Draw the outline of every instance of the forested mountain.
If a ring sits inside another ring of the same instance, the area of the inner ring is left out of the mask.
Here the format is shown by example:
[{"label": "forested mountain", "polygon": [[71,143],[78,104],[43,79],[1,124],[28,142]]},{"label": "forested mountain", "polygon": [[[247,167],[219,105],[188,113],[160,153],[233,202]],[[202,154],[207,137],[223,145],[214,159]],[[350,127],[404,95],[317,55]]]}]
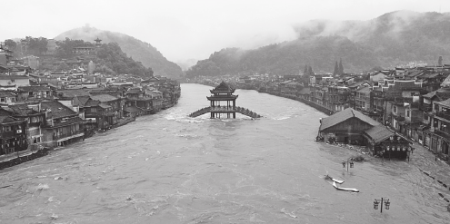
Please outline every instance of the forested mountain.
[{"label": "forested mountain", "polygon": [[88,60],[92,60],[96,66],[95,71],[97,72],[113,74],[131,74],[143,77],[147,77],[152,76],[154,72],[153,72],[152,68],[147,68],[143,66],[141,62],[134,60],[122,51],[120,47],[117,43],[111,43],[101,44],[100,46],[96,46],[90,42],[86,42],[82,40],[72,40],[67,38],[63,41],[57,41],[58,48],[56,54],[57,57],[61,59],[69,59],[77,56],[71,50],[75,47],[85,46],[95,47],[95,54],[90,55]]},{"label": "forested mountain", "polygon": [[[99,72],[109,74],[131,74],[143,77],[148,77],[153,75],[153,70],[142,65],[142,63],[134,60],[122,51],[120,47],[117,43],[113,43],[101,44],[97,46],[90,42],[86,42],[82,40],[72,40],[68,38],[64,40],[56,42],[57,47],[55,52],[49,53],[47,48],[48,39],[41,37],[37,38],[29,36],[17,41],[10,39],[4,41],[6,48],[12,51],[15,58],[20,58],[24,56],[33,55],[40,57],[40,65],[39,69],[42,71],[50,71],[54,72],[67,71],[76,67],[82,64],[87,71],[88,62],[93,61],[95,64],[95,72]],[[74,47],[91,47],[95,49],[93,53],[80,55],[74,52]],[[81,63],[80,61],[85,61]]]},{"label": "forested mountain", "polygon": [[154,47],[148,43],[146,43],[128,35],[114,32],[100,30],[86,25],[85,27],[73,29],[65,32],[54,38],[57,40],[65,40],[65,38],[69,38],[75,40],[79,39],[88,42],[93,42],[97,37],[102,40],[102,43],[111,43],[115,42],[119,45],[123,52],[137,61],[142,62],[143,65],[147,67],[151,67],[156,75],[159,75],[173,78],[177,78],[181,77],[183,73],[180,67],[174,63],[169,61]]},{"label": "forested mountain", "polygon": [[444,58],[444,63],[450,59],[450,13],[418,13],[406,11],[400,11],[385,14],[369,21],[347,21],[335,22],[323,20],[315,20],[293,26],[299,37],[295,40],[271,45],[251,50],[244,50],[232,48],[221,50],[212,54],[208,59],[200,61],[186,72],[186,76],[209,75],[236,74],[267,73],[283,75],[293,75],[301,73],[306,65],[310,65],[316,72],[333,72],[335,63],[341,59],[346,72],[362,72],[378,66],[385,67],[392,67],[407,63],[420,61],[436,65],[440,55]]}]

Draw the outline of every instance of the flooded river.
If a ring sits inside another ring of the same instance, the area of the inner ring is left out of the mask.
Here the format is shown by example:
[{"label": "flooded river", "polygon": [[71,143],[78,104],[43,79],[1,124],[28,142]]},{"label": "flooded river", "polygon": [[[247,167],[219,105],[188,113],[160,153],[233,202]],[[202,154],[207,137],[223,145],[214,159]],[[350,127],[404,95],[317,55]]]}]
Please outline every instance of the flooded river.
[{"label": "flooded river", "polygon": [[[357,152],[346,149],[315,142],[320,117],[325,115],[299,102],[252,91],[237,90],[237,104],[263,115],[263,119],[253,120],[240,116],[235,120],[210,120],[207,115],[196,118],[188,118],[187,114],[209,105],[206,97],[211,87],[193,84],[182,84],[182,97],[177,105],[158,114],[138,118],[135,122],[52,152],[48,156],[0,171],[0,187],[11,185],[0,189],[0,223],[206,223],[424,223],[449,223],[450,213],[444,208],[447,204],[438,193],[450,199],[450,191],[420,171],[425,170],[444,182],[450,184],[448,165],[434,161],[428,152],[418,149],[412,155],[410,163],[401,161],[388,161],[371,158],[368,162],[358,163],[347,172],[342,166],[341,162]],[[328,182],[321,177],[327,173],[336,178],[345,180],[341,187],[359,188],[359,193],[338,191]],[[389,210],[379,211],[373,209],[373,200],[382,198],[389,198],[391,205]]]}]

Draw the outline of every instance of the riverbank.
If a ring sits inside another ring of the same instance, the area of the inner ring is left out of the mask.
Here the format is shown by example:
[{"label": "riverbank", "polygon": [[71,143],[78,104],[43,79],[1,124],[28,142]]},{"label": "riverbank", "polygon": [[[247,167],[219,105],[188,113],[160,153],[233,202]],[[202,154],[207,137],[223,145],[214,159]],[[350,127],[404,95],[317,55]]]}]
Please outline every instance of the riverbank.
[{"label": "riverbank", "polygon": [[[55,149],[57,147],[31,147],[31,144],[27,150],[20,151],[0,156],[0,170],[7,168],[29,161],[48,155],[50,151]],[[131,117],[126,117],[118,120],[117,124],[112,125],[110,129],[100,131],[102,132],[106,132],[109,130],[117,128],[123,126],[132,122],[136,121],[136,116]],[[84,139],[92,137],[98,132],[94,130],[86,130],[83,138],[79,138],[84,141]],[[169,105],[171,106],[167,108],[173,107],[176,103]],[[147,116],[152,114],[142,115],[140,116]]]},{"label": "riverbank", "polygon": [[[358,153],[314,141],[319,118],[326,116],[301,102],[250,91],[236,91],[239,95],[239,104],[262,112],[267,118],[254,121],[240,119],[224,121],[186,118],[189,113],[206,104],[205,93],[209,93],[211,87],[200,85],[182,85],[183,96],[175,107],[153,116],[141,116],[137,121],[104,134],[97,135],[87,141],[51,151],[50,155],[0,172],[1,186],[12,186],[0,190],[4,202],[0,223],[47,223],[51,221],[63,223],[158,223],[163,222],[186,223],[194,221],[208,220],[215,223],[248,221],[250,212],[255,222],[278,223],[295,223],[299,220],[308,220],[312,223],[326,223],[337,218],[346,223],[446,223],[450,216],[446,208],[447,204],[438,193],[450,199],[450,194],[436,181],[419,171],[415,164],[437,177],[433,156],[422,157],[414,152],[415,157],[411,162],[382,160],[370,157],[370,162],[356,163],[347,173],[341,162]],[[353,187],[361,190],[359,194],[337,191],[321,176],[327,173],[331,176],[345,181],[343,187]],[[381,213],[373,209],[373,200],[382,197],[391,199],[391,208]],[[440,164],[441,173],[450,168]]]},{"label": "riverbank", "polygon": [[[297,101],[301,102],[323,113],[328,116],[334,113],[336,111],[334,111],[330,108],[323,106],[325,105],[318,104],[314,102],[296,95],[280,92],[282,91],[273,91],[265,89],[264,90],[263,92],[262,89],[257,87],[251,88],[239,88],[239,85],[236,85],[235,88],[240,89],[250,90],[254,90],[260,93],[265,93],[276,96],[286,98]],[[413,137],[404,134],[402,135],[409,139],[415,143],[415,145],[420,146],[427,149],[427,150],[435,156],[435,160],[443,161],[443,162],[448,164],[449,166],[450,164],[450,159],[447,157],[445,157],[438,153],[430,149],[429,146],[423,145],[424,142],[420,142],[417,136]],[[201,82],[197,84],[201,84],[210,86],[214,86],[214,83],[201,83]]]},{"label": "riverbank", "polygon": [[2,155],[0,158],[0,170],[20,164],[28,161],[48,155],[50,148],[44,148],[44,147],[37,150],[33,150],[29,149],[11,154],[6,155]]}]

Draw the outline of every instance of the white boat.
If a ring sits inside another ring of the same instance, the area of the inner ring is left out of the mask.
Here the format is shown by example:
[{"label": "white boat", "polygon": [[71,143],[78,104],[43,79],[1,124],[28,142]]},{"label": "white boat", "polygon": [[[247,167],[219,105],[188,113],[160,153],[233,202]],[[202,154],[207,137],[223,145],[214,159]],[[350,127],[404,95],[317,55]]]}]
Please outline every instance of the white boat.
[{"label": "white boat", "polygon": [[355,192],[359,192],[359,190],[355,188],[346,188],[338,187],[336,184],[336,182],[333,182],[332,184],[337,190],[348,191]]},{"label": "white boat", "polygon": [[327,174],[326,176],[325,174],[325,179],[328,180],[332,180],[332,181],[340,184],[344,183],[344,180],[342,180],[336,179],[332,177]]}]

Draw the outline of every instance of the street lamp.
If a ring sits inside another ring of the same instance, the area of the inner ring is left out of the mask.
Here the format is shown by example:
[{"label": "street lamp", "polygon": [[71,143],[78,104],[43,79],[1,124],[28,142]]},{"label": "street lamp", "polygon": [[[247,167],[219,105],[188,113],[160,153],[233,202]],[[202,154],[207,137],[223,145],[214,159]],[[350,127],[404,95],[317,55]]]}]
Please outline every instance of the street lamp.
[{"label": "street lamp", "polygon": [[[378,206],[380,205],[380,213],[382,213],[383,209],[383,198],[381,198],[381,203],[380,200],[376,199],[375,199],[373,203],[375,211],[376,210],[378,210]],[[390,210],[389,209],[390,204],[389,199],[386,199],[386,201],[384,201],[384,203],[386,210]]]},{"label": "street lamp", "polygon": [[[387,146],[386,149],[389,153],[389,160],[391,160],[391,153],[390,146]],[[394,147],[392,147],[392,150],[394,150]]]},{"label": "street lamp", "polygon": [[354,166],[353,158],[350,159],[346,161],[342,162],[343,168],[347,167],[347,173],[350,166],[350,168],[351,168],[355,167]]}]

